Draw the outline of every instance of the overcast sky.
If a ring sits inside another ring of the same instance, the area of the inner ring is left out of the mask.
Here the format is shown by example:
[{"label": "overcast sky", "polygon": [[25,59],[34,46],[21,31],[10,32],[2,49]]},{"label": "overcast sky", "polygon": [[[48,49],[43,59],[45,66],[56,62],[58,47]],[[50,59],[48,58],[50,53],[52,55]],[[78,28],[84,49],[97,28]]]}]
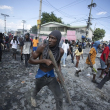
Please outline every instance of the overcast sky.
[{"label": "overcast sky", "polygon": [[[10,16],[6,18],[7,24],[7,31],[9,30],[13,30],[22,29],[23,27],[22,20],[24,20],[26,21],[25,25],[25,29],[30,29],[31,27],[32,26],[37,24],[37,21],[39,17],[39,10],[40,0],[0,0],[0,13],[6,14]],[[88,18],[89,14],[89,10],[90,11],[87,6],[88,5],[91,3],[91,0],[42,0],[42,12],[47,12],[49,13],[54,12],[54,13],[57,17],[61,17],[63,22],[66,24],[69,24],[73,26],[78,26],[87,25],[86,22]],[[110,0],[94,0],[92,1],[98,5],[92,9],[92,18],[98,18],[96,19],[92,19],[91,22],[92,22],[92,26],[91,26],[93,30],[96,28],[100,28],[105,30],[106,32],[104,39],[105,40],[109,40],[110,38],[110,5]],[[3,32],[4,32],[4,18],[1,14],[0,16],[0,31]]]}]

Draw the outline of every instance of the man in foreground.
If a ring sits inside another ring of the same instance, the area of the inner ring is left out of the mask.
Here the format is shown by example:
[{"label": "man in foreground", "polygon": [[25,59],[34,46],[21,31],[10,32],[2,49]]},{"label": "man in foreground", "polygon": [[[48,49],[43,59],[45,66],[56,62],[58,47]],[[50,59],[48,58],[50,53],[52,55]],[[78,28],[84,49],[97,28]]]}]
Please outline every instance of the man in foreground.
[{"label": "man in foreground", "polygon": [[[52,62],[49,57],[48,50],[50,49],[52,52],[58,65],[60,72],[61,70],[60,62],[61,58],[62,57],[64,52],[62,48],[59,47],[59,43],[61,38],[61,33],[59,31],[55,30],[56,31],[52,31],[49,35],[49,42],[45,44],[40,45],[35,52],[33,52],[32,56],[29,60],[29,63],[34,64],[39,64],[39,69],[36,76],[35,75],[36,79],[35,88],[31,98],[31,103],[35,108],[36,106],[36,102],[35,98],[37,94],[40,90],[43,87],[47,85],[52,92],[53,92],[55,100],[56,100],[56,110],[63,110],[62,103],[62,98],[63,100],[61,90],[59,83],[58,84],[56,77],[55,79],[54,70],[54,64],[53,66]],[[37,59],[38,58],[40,59]]]}]

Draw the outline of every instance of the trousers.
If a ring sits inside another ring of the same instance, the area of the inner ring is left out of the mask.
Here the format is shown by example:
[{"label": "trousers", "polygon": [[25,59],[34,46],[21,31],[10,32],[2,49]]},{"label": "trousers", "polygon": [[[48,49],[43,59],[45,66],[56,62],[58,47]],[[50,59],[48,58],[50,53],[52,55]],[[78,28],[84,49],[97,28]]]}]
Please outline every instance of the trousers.
[{"label": "trousers", "polygon": [[102,89],[102,88],[106,82],[110,80],[110,70],[109,72],[101,81],[98,85],[97,87],[100,89]]},{"label": "trousers", "polygon": [[63,110],[63,96],[62,95],[60,86],[55,77],[48,77],[44,76],[40,78],[36,78],[35,87],[35,88],[32,94],[32,98],[33,96],[34,100],[37,94],[41,89],[42,87],[46,86],[50,87],[49,88],[52,92],[56,101],[56,110]]},{"label": "trousers", "polygon": [[25,58],[25,64],[26,68],[28,65],[28,61],[30,57],[30,54],[24,54]]}]

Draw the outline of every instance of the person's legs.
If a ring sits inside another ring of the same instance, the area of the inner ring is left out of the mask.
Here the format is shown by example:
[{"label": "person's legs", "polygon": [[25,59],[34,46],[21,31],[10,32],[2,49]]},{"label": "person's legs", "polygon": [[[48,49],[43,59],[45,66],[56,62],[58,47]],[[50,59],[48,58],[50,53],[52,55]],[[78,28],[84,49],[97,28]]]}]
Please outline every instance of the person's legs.
[{"label": "person's legs", "polygon": [[93,66],[93,68],[91,68],[93,75],[92,83],[93,81],[93,83],[97,83],[95,77],[96,79],[97,68],[95,63]]},{"label": "person's legs", "polygon": [[79,76],[79,72],[81,72],[85,70],[89,67],[91,66],[85,63],[83,68],[79,69],[81,70],[76,70],[75,74],[78,78]]},{"label": "person's legs", "polygon": [[37,78],[35,81],[35,87],[31,94],[31,105],[35,107],[36,107],[37,103],[36,105],[36,96],[38,92],[39,92],[42,87],[46,85],[46,81],[45,77],[40,77],[42,78]]},{"label": "person's legs", "polygon": [[30,56],[30,54],[27,54],[27,62],[29,60]]},{"label": "person's legs", "polygon": [[15,61],[16,59],[16,52],[15,54]]},{"label": "person's legs", "polygon": [[80,60],[80,56],[76,56],[76,61],[77,59],[76,66],[74,67],[78,68],[79,60]]},{"label": "person's legs", "polygon": [[25,55],[25,66],[27,67],[28,66],[27,61],[27,54],[23,54]]},{"label": "person's legs", "polygon": [[65,66],[66,54],[65,52],[63,55],[63,66]]},{"label": "person's legs", "polygon": [[12,49],[14,50],[14,57],[16,61],[16,49]]},{"label": "person's legs", "polygon": [[57,78],[53,78],[53,79],[48,85],[49,89],[51,90],[54,95],[54,97],[56,101],[56,110],[63,110],[63,99],[60,86],[56,79]]},{"label": "person's legs", "polygon": [[40,90],[42,87],[46,85],[46,81],[45,76],[44,77],[38,78],[36,78],[35,83],[35,87],[32,94],[32,97],[35,98],[37,94]]},{"label": "person's legs", "polygon": [[23,54],[21,54],[21,62],[23,59]]},{"label": "person's legs", "polygon": [[72,63],[74,63],[73,58],[73,53],[72,51],[71,57]]},{"label": "person's legs", "polygon": [[100,58],[100,62],[102,71],[100,76],[98,77],[103,78],[102,76],[104,73],[104,69],[108,66],[106,66],[104,61]]},{"label": "person's legs", "polygon": [[102,89],[102,88],[106,82],[110,80],[110,71],[101,81],[98,85],[97,88]]}]

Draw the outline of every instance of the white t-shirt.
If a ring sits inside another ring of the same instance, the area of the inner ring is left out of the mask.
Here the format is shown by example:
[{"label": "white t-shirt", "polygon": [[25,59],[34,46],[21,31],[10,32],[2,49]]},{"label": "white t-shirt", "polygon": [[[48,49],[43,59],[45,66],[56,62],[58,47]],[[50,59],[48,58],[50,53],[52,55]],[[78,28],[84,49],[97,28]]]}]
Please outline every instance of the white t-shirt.
[{"label": "white t-shirt", "polygon": [[10,45],[11,44],[12,44],[12,48],[17,49],[17,45],[20,44],[18,40],[18,44],[16,40],[15,41],[14,43],[12,38]]},{"label": "white t-shirt", "polygon": [[67,51],[69,48],[69,44],[67,43],[68,44],[64,43],[62,45],[63,50],[64,48],[64,53],[67,53]]},{"label": "white t-shirt", "polygon": [[23,54],[30,54],[32,52],[31,49],[31,44],[33,43],[29,42],[24,42],[23,50]]}]

